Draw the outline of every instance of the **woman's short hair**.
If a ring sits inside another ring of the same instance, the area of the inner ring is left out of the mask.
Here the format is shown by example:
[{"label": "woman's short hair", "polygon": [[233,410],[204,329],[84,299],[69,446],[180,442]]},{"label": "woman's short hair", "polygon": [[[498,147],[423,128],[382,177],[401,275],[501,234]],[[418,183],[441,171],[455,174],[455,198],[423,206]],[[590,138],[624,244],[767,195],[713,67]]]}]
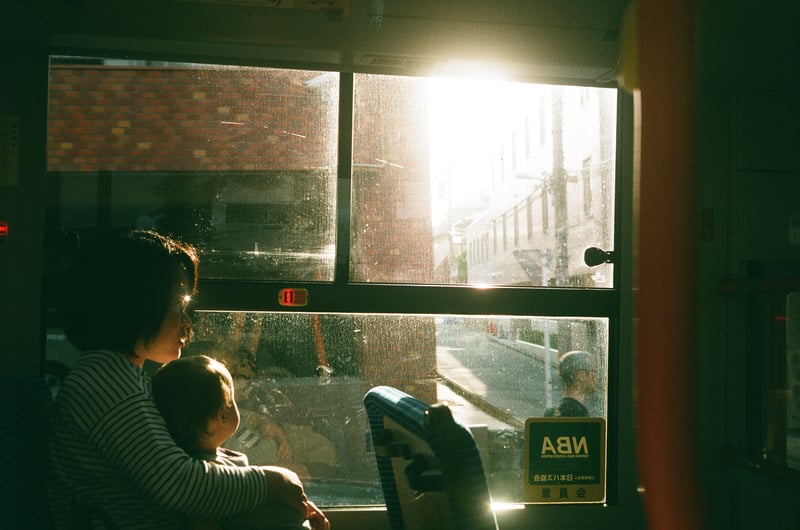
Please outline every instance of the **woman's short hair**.
[{"label": "woman's short hair", "polygon": [[176,279],[182,270],[187,274],[189,295],[196,292],[198,273],[198,258],[196,250],[192,246],[150,230],[135,230],[122,233],[114,232],[103,236],[82,250],[73,264],[67,277],[60,309],[66,336],[80,350],[111,350],[132,355],[139,339],[148,344],[155,338],[170,307],[182,293],[176,292]]},{"label": "woman's short hair", "polygon": [[162,366],[154,373],[151,380],[153,398],[176,444],[188,451],[193,449],[206,431],[210,420],[214,418],[223,406],[230,406],[233,402],[233,381],[230,373],[222,363],[204,354],[177,359]]}]

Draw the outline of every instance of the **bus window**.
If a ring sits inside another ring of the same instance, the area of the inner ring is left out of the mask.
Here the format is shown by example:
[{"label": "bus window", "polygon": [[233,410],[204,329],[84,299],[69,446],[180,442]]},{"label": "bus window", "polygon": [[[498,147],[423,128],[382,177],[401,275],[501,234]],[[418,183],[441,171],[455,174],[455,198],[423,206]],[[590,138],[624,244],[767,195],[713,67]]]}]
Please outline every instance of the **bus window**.
[{"label": "bus window", "polygon": [[[295,469],[307,482],[309,495],[323,506],[373,505],[383,503],[361,397],[373,385],[391,385],[427,402],[448,401],[457,419],[471,427],[481,449],[492,494],[496,501],[523,502],[525,422],[556,406],[567,390],[559,374],[559,358],[573,349],[589,352],[595,360],[595,385],[585,397],[586,415],[611,421],[618,303],[613,262],[589,267],[582,256],[589,246],[613,251],[615,239],[616,91],[605,88],[163,62],[52,57],[50,73],[48,138],[47,281],[58,278],[78,245],[109,229],[149,227],[188,241],[200,250],[200,289],[194,321],[196,337],[183,354],[222,357],[236,373],[244,427],[230,442],[257,463],[279,463]],[[70,365],[77,354],[61,333],[57,311],[48,313],[47,358]],[[288,287],[304,294],[287,306],[279,294]],[[44,287],[48,303],[57,296],[54,280]]]},{"label": "bus window", "polygon": [[[353,190],[350,280],[358,282],[383,282],[575,287],[610,287],[614,284],[611,264],[590,269],[583,260],[586,247],[613,247],[616,98],[612,89],[554,86],[480,80],[359,75],[354,79]],[[409,252],[408,241],[415,241],[414,252]]]},{"label": "bus window", "polygon": [[48,140],[48,168],[51,191],[61,206],[51,211],[51,231],[62,227],[90,238],[94,232],[121,227],[155,228],[189,240],[202,251],[205,278],[300,280],[331,280],[333,275],[338,77],[324,72],[254,68],[233,68],[208,65],[170,65],[97,60],[82,65],[63,58],[52,58],[50,72]]},{"label": "bus window", "polygon": [[382,503],[379,480],[367,428],[366,412],[361,400],[368,389],[378,385],[391,385],[430,403],[447,401],[456,419],[472,429],[481,453],[494,500],[505,502],[523,501],[523,429],[526,418],[539,417],[558,403],[566,388],[558,370],[559,350],[576,349],[593,352],[597,360],[597,385],[585,401],[591,417],[607,418],[606,365],[608,346],[608,322],[604,319],[560,319],[519,317],[285,313],[200,311],[195,316],[195,339],[183,355],[205,354],[225,361],[235,376],[238,402],[245,427],[225,445],[249,454],[253,463],[286,465],[305,477],[310,496],[326,506]]}]

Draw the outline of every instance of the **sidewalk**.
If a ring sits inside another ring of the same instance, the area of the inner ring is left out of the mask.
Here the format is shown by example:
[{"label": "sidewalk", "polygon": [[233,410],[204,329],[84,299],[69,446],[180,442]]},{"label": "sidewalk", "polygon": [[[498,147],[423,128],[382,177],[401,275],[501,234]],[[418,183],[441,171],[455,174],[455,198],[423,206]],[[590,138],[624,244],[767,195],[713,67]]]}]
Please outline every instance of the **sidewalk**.
[{"label": "sidewalk", "polygon": [[[486,382],[477,379],[471,370],[465,368],[446,353],[437,352],[437,373],[439,377],[438,395],[440,400],[446,400],[456,405],[452,412],[465,424],[486,424],[492,429],[521,429],[524,425],[523,421],[512,414],[510,409],[505,409],[488,401],[480,390],[485,387]],[[545,363],[545,347],[529,343],[496,337],[490,337],[491,342],[496,346],[516,352],[538,362]],[[558,351],[550,348],[550,359],[552,374],[558,373]]]},{"label": "sidewalk", "polygon": [[[497,337],[491,337],[490,340],[495,343],[512,350],[538,360],[544,363],[546,350],[544,346],[517,340]],[[557,369],[559,352],[557,349],[550,348],[551,369]]]}]

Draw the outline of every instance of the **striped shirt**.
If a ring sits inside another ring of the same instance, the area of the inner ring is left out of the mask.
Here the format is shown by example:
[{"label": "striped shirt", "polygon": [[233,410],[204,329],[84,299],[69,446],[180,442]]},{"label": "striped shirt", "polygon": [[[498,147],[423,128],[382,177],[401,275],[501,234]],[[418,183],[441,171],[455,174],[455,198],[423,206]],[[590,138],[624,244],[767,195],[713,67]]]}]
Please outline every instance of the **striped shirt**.
[{"label": "striped shirt", "polygon": [[220,518],[257,506],[266,500],[267,484],[263,470],[257,467],[237,467],[212,465],[191,457],[175,445],[150,395],[148,378],[143,369],[132,364],[124,355],[104,351],[84,353],[65,379],[56,399],[51,416],[50,453],[52,480],[51,496],[57,528],[67,528],[69,523],[62,507],[67,505],[66,498],[83,498],[107,514],[119,530],[179,528],[184,518]]}]

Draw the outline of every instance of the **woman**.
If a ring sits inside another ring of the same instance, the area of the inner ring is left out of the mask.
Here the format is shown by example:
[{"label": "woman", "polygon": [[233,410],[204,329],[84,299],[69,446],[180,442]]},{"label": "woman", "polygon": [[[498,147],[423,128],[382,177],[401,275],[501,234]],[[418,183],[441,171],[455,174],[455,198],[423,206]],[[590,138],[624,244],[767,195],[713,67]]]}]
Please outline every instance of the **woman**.
[{"label": "woman", "polygon": [[[142,368],[147,360],[160,364],[178,358],[193,332],[186,308],[196,290],[198,258],[194,248],[152,231],[136,230],[128,233],[110,235],[80,254],[73,267],[63,307],[64,326],[67,337],[83,353],[62,384],[51,417],[50,455],[52,508],[57,528],[82,525],[124,529],[179,528],[187,518],[217,519],[270,502],[286,504],[306,517],[314,505],[308,504],[298,475],[284,468],[266,466],[234,467],[209,465],[186,454],[174,443],[149,393],[149,379]],[[328,528],[328,522],[321,513],[315,517],[319,529]]]}]

